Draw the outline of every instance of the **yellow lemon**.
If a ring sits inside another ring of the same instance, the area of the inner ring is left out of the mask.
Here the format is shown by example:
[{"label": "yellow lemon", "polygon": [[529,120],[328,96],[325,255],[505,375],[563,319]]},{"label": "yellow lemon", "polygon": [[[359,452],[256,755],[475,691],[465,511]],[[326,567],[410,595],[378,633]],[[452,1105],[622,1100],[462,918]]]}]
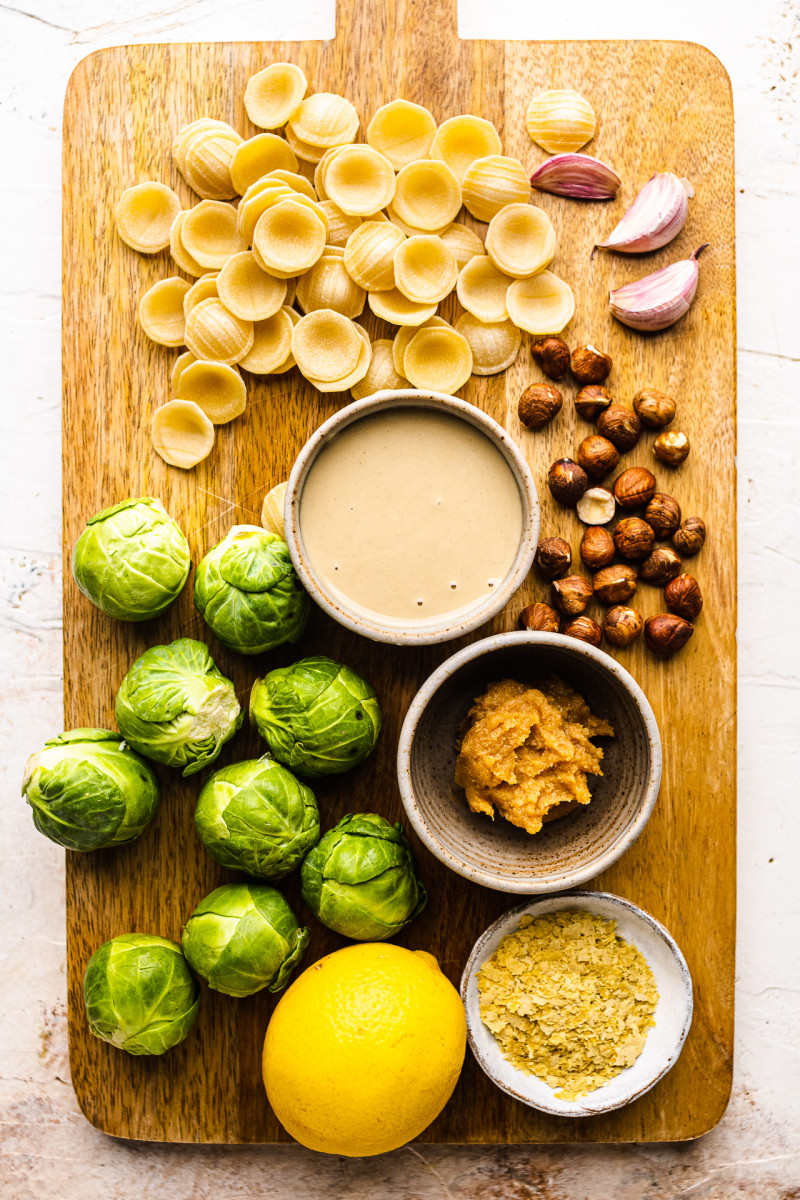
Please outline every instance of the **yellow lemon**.
[{"label": "yellow lemon", "polygon": [[456,1085],[466,1048],[466,1018],[460,998],[432,955],[384,943],[365,943],[344,948],[317,961],[293,982],[277,1005],[265,1035],[262,1070],[268,1099],[278,1119],[292,1136],[309,1149],[348,1156],[368,1156],[396,1149],[421,1133],[443,1108]]}]

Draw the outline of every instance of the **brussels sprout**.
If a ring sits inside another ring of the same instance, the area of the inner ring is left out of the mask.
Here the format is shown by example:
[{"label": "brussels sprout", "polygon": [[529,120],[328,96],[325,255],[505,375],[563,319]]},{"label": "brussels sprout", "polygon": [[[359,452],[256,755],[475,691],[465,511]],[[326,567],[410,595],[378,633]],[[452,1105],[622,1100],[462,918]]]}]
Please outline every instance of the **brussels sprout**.
[{"label": "brussels sprout", "polygon": [[162,937],[139,933],[132,933],[116,937],[104,943],[91,957],[84,978],[84,1000],[90,1028],[96,1036],[134,1055],[159,1055],[184,1040],[194,1023],[200,1004],[200,989],[178,944]]},{"label": "brussels sprout", "polygon": [[184,776],[194,774],[215,760],[224,744],[233,736],[242,723],[243,717],[232,682],[220,673],[204,643],[184,637],[166,645],[152,647],[137,659],[124,678],[116,697],[116,720],[125,740],[135,749],[150,759],[182,770]]},{"label": "brussels sprout", "polygon": [[191,565],[189,546],[183,533],[159,500],[149,497],[129,499],[93,516],[74,547],[72,562],[73,573],[79,589],[96,605],[110,616],[126,621],[142,621],[158,616],[170,606],[180,593],[187,579]]},{"label": "brussels sprout", "polygon": [[97,729],[75,729],[47,741],[43,750],[30,756],[24,771],[22,794],[31,807],[35,827],[52,841],[71,850],[90,851],[127,843],[138,837],[157,812],[160,801],[159,783],[149,764],[126,745],[119,733]]},{"label": "brussels sprout", "polygon": [[309,936],[308,929],[301,929],[290,907],[279,891],[265,885],[241,883],[222,886],[211,893],[197,906],[184,927],[182,937],[184,953],[192,968],[207,981],[211,988],[235,997],[248,996],[266,987],[272,992],[281,991],[304,952]]},{"label": "brussels sprout", "polygon": [[301,869],[303,899],[318,919],[329,928],[354,940],[379,941],[395,935],[424,909],[427,897],[425,889],[417,875],[413,853],[400,824],[392,825],[379,815],[371,813],[346,815],[334,828],[327,832],[307,856]]},{"label": "brussels sprout", "polygon": [[211,856],[224,867],[245,872],[256,877],[277,879],[292,871],[320,836],[319,816],[314,794],[287,769],[268,757],[228,765],[212,774],[201,790],[195,811],[195,820],[199,835]]},{"label": "brussels sprout", "polygon": [[381,729],[381,713],[375,692],[369,684],[352,670],[328,658],[311,656],[288,667],[275,669],[253,685],[250,702],[250,720],[266,741],[275,758],[310,778],[343,772],[363,761],[374,748]]},{"label": "brussels sprout", "polygon": [[260,654],[287,642],[296,642],[305,628],[310,610],[310,598],[302,587],[293,567],[286,543],[274,534],[255,526],[242,525],[233,527],[222,541],[202,559],[196,570],[194,589],[195,606],[211,629],[225,646],[241,654]]}]

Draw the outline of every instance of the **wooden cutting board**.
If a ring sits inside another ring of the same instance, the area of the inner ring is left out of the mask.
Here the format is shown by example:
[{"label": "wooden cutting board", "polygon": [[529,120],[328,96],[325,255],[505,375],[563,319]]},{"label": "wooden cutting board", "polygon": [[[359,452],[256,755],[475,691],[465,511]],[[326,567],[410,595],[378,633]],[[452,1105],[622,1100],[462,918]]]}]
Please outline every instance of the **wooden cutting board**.
[{"label": "wooden cutting board", "polygon": [[[146,178],[174,186],[187,206],[196,201],[171,163],[170,145],[179,127],[203,114],[223,119],[250,135],[242,100],[248,76],[275,59],[301,64],[314,90],[342,92],[355,102],[365,123],[378,106],[399,95],[428,106],[438,120],[466,111],[493,119],[509,153],[532,168],[545,157],[525,133],[525,106],[534,90],[572,86],[591,99],[600,121],[588,151],[612,163],[625,182],[618,203],[588,204],[537,194],[560,236],[554,269],[574,287],[578,309],[566,335],[573,346],[593,340],[615,359],[609,386],[623,402],[647,384],[675,394],[693,453],[681,469],[658,468],[658,483],[709,524],[708,544],[693,565],[706,597],[694,640],[672,661],[657,661],[642,644],[617,655],[645,688],[661,725],[665,775],[656,811],[639,843],[591,885],[628,897],[665,922],[687,957],[695,981],[695,1022],[679,1063],[652,1091],[622,1111],[578,1122],[544,1116],[509,1099],[480,1073],[469,1054],[454,1098],[421,1140],[439,1142],[556,1142],[672,1140],[697,1137],[718,1122],[729,1096],[732,1065],[735,890],[735,365],[733,122],[729,81],[720,63],[701,46],[667,42],[552,43],[459,41],[452,0],[351,0],[339,4],[337,37],[332,42],[126,46],[100,51],[83,60],[70,79],[65,106],[63,178],[64,547],[66,557],[90,515],[131,495],[158,495],[188,534],[195,563],[235,523],[257,523],[265,491],[284,478],[305,439],[350,396],[319,396],[295,371],[267,382],[250,379],[248,412],[232,425],[220,428],[213,454],[191,473],[169,468],[150,449],[149,428],[154,409],[168,399],[168,378],[176,353],[151,344],[136,325],[137,299],[155,280],[177,272],[167,253],[144,259],[123,245],[114,233],[113,210],[122,189]],[[179,938],[183,921],[203,895],[229,877],[202,849],[191,818],[200,782],[163,769],[164,799],[159,818],[138,842],[112,852],[66,856],[71,1065],[75,1089],[87,1118],[102,1131],[130,1139],[230,1143],[288,1141],[266,1104],[259,1069],[261,1041],[275,998],[264,994],[239,1002],[205,990],[200,1016],[188,1041],[161,1059],[131,1058],[89,1035],[80,986],[89,955],[107,938],[133,929]],[[81,597],[67,569],[64,592],[65,726],[112,726],[114,695],[127,668],[146,647],[184,635],[207,639],[222,671],[233,678],[244,706],[255,675],[306,653],[331,654],[363,673],[376,686],[387,718],[380,746],[365,766],[317,789],[326,828],[347,811],[376,809],[392,820],[402,817],[394,766],[398,729],[413,693],[428,673],[462,643],[424,650],[392,648],[359,640],[316,612],[298,651],[250,661],[222,650],[194,612],[190,586],[166,616],[141,626],[114,622]],[[566,536],[576,556],[581,532],[573,516],[555,508],[543,483],[549,462],[572,452],[590,427],[575,419],[569,382],[563,412],[545,431],[522,431],[515,410],[523,386],[541,378],[526,343],[506,375],[470,381],[461,394],[505,424],[522,448],[540,485],[544,533]],[[434,952],[455,983],[477,935],[517,898],[469,885],[421,850],[419,864],[431,896],[427,909],[399,941]],[[704,241],[712,244],[702,259],[699,297],[685,320],[658,336],[635,335],[610,319],[607,289],[688,254]],[[686,226],[672,246],[634,259],[590,252],[652,173],[666,168],[691,179],[697,191]],[[514,627],[519,609],[547,591],[533,578],[501,616],[473,637]],[[217,764],[260,754],[264,743],[244,729]],[[313,921],[308,963],[344,942]],[[660,592],[642,586],[636,604],[647,616],[660,609]],[[623,463],[652,463],[649,434]],[[297,878],[287,881],[286,896],[303,913]],[[374,337],[393,332],[371,316],[365,321]]]}]

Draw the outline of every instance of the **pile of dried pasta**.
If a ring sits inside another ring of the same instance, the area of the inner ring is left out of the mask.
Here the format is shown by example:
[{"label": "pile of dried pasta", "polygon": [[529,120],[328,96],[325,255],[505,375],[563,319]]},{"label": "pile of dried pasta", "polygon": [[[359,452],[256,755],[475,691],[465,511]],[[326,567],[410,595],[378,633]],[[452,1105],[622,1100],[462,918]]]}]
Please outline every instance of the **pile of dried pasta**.
[{"label": "pile of dried pasta", "polygon": [[[383,389],[411,386],[453,394],[474,374],[487,375],[507,369],[519,351],[522,329],[537,336],[560,332],[575,312],[571,288],[547,269],[555,254],[556,234],[546,214],[530,203],[531,189],[523,164],[503,155],[500,137],[491,121],[471,115],[454,116],[438,126],[428,109],[399,98],[378,108],[365,130],[365,143],[355,143],[361,122],[354,106],[341,95],[308,92],[307,78],[295,64],[274,63],[250,78],[245,94],[246,114],[262,132],[246,140],[226,122],[204,117],[180,129],[172,148],[175,165],[201,202],[184,211],[176,194],[162,183],[144,182],[124,192],[115,211],[119,234],[128,245],[146,255],[168,248],[176,264],[194,283],[177,276],[159,281],[140,299],[139,320],[146,335],[161,345],[186,348],[171,374],[174,399],[157,410],[153,424],[154,447],[168,463],[187,468],[198,463],[213,447],[215,426],[241,415],[247,391],[239,369],[261,376],[281,374],[295,366],[320,391],[366,396]],[[366,307],[398,330],[394,337],[372,341],[357,320]],[[437,314],[438,304],[454,291],[463,310],[453,326]],[[463,205],[476,221],[488,223],[484,239],[457,218]]]}]

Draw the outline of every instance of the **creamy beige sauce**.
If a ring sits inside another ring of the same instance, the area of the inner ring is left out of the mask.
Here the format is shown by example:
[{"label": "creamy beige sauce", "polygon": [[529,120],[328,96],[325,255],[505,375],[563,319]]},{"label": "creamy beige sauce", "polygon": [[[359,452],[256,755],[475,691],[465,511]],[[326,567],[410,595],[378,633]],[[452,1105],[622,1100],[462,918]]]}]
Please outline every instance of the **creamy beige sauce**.
[{"label": "creamy beige sauce", "polygon": [[469,609],[502,583],[516,556],[522,533],[522,504],[515,478],[502,455],[482,432],[458,418],[417,407],[365,417],[344,429],[317,457],[307,476],[300,503],[300,529],[311,566],[326,591],[350,609],[404,625],[428,622],[434,617]]}]

